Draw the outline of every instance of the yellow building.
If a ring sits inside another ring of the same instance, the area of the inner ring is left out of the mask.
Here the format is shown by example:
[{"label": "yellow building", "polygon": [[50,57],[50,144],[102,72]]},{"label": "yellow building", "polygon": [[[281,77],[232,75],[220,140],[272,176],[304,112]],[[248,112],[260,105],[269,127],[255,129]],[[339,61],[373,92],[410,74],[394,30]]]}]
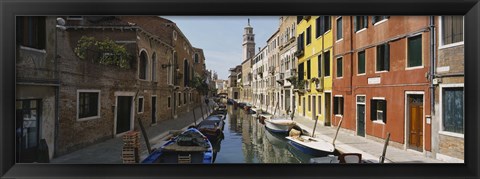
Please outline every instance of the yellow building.
[{"label": "yellow building", "polygon": [[297,104],[296,116],[304,116],[310,119],[314,119],[317,115],[319,122],[325,125],[330,125],[331,110],[332,74],[333,39],[332,26],[332,16],[299,16],[297,19],[296,35],[297,39],[297,50],[295,54],[298,59],[298,80],[297,89],[302,89],[296,94]]}]

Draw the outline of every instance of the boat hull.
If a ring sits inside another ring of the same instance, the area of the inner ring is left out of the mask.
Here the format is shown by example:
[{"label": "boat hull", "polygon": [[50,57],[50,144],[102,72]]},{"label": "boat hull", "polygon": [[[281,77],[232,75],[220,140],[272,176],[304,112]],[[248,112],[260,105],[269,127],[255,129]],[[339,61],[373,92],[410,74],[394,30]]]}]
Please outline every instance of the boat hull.
[{"label": "boat hull", "polygon": [[268,130],[275,133],[283,133],[287,134],[289,131],[293,126],[293,125],[276,124],[270,120],[266,119],[265,121],[264,119],[265,126],[267,129]]},{"label": "boat hull", "polygon": [[333,145],[330,144],[325,142],[326,143],[322,144],[327,146],[324,150],[320,149],[318,149],[307,146],[301,142],[293,139],[294,138],[289,137],[285,137],[288,139],[288,143],[297,149],[301,151],[306,154],[317,157],[321,157],[331,155],[333,154],[335,149],[334,149]]}]

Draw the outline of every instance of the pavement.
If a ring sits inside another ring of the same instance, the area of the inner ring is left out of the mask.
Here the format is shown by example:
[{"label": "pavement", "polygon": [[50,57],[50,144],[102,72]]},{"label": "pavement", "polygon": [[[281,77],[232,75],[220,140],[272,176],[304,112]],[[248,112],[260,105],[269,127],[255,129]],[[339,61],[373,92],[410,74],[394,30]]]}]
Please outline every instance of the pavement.
[{"label": "pavement", "polygon": [[[52,163],[60,163],[83,164],[123,164],[121,152],[122,154],[123,141],[122,137],[117,137],[92,145],[62,156],[55,158],[50,161]],[[186,129],[189,126],[194,125],[192,109],[191,111],[179,115],[176,119],[171,119],[163,121],[159,121],[157,124],[146,129],[147,134],[152,148],[160,147],[163,143],[162,139],[169,137],[173,131]],[[140,159],[144,159],[148,154],[143,136],[140,131]],[[197,124],[202,120],[201,111],[200,113],[201,107],[194,108],[197,119]],[[204,117],[207,117],[205,104],[203,104]],[[213,101],[209,103],[213,105]]]}]

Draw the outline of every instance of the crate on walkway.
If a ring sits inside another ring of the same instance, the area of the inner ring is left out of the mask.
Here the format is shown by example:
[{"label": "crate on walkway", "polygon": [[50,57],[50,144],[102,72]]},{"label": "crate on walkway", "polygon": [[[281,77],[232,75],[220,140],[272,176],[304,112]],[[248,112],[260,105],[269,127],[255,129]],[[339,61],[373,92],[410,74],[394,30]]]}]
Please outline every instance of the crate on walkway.
[{"label": "crate on walkway", "polygon": [[123,136],[123,140],[124,144],[122,150],[122,157],[123,163],[138,163],[139,161],[139,153],[140,143],[139,141],[140,137],[139,132],[135,131],[130,131]]}]

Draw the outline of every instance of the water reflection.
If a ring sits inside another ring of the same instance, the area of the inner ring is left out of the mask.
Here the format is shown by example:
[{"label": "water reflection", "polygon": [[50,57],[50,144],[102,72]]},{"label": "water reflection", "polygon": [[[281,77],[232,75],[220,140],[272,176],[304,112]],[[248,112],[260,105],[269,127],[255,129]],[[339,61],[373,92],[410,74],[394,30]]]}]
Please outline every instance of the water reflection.
[{"label": "water reflection", "polygon": [[260,123],[252,115],[247,113],[239,107],[236,111],[232,106],[228,106],[228,114],[225,122],[224,139],[215,144],[214,145],[214,150],[218,151],[214,153],[214,162],[217,163],[307,163],[311,157],[305,154],[301,155],[297,155],[295,149],[288,144],[285,136],[269,132],[264,125]]}]

